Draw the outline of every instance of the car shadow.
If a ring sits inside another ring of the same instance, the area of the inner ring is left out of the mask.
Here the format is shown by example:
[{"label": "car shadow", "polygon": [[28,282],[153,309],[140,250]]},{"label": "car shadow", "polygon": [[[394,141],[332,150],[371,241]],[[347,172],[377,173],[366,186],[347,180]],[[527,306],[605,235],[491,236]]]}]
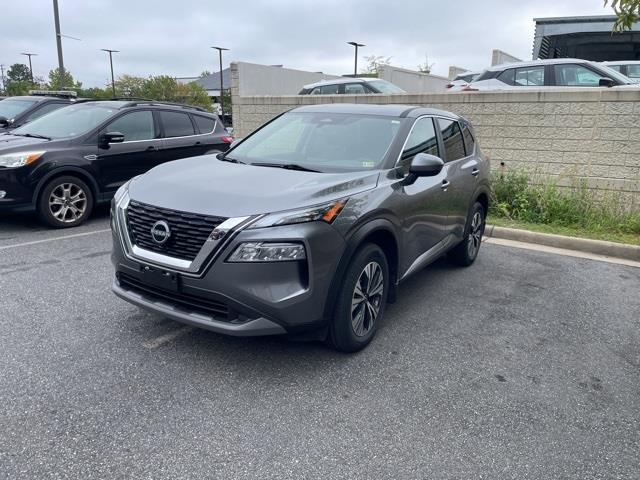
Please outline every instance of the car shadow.
[{"label": "car shadow", "polygon": [[[0,240],[11,238],[18,233],[38,232],[50,230],[55,230],[42,222],[34,212],[26,213],[6,213],[0,214]],[[82,225],[84,226],[101,223],[109,217],[109,205],[100,205],[95,207],[90,218]]]}]

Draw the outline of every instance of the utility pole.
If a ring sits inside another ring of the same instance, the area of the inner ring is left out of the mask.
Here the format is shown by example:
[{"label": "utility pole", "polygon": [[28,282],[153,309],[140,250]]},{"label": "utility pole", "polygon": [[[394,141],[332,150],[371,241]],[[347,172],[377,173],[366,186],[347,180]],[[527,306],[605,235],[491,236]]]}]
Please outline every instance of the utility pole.
[{"label": "utility pole", "polygon": [[357,70],[358,52],[358,48],[366,46],[365,44],[361,44],[356,42],[351,41],[353,42],[346,42],[349,44],[355,47],[354,67],[354,77],[358,76],[357,75]]},{"label": "utility pole", "polygon": [[224,115],[224,109],[223,88],[223,83],[222,60],[222,52],[230,49],[226,48],[213,46],[212,49],[214,49],[218,50],[219,54],[220,84],[220,101],[221,115]]},{"label": "utility pole", "polygon": [[116,50],[106,49],[101,49],[101,50],[109,53],[110,66],[111,70],[112,89],[112,93],[114,98],[116,97],[115,87],[114,74],[112,57],[112,53],[118,53],[120,52]]},{"label": "utility pole", "polygon": [[63,59],[62,44],[62,37],[60,29],[59,13],[58,4],[58,0],[53,0],[54,17],[57,47],[60,81],[59,87],[61,91],[64,89],[65,77],[65,72]]},{"label": "utility pole", "polygon": [[31,57],[33,56],[37,56],[37,54],[33,53],[21,53],[21,55],[27,56],[29,59],[29,66],[31,83],[33,84],[34,82],[33,71],[32,66],[32,62]]}]

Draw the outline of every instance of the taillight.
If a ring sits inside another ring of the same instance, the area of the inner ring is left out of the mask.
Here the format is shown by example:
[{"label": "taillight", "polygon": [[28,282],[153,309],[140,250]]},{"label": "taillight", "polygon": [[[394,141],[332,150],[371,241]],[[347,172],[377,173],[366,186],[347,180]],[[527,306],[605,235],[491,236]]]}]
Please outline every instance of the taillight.
[{"label": "taillight", "polygon": [[447,90],[448,89],[453,87],[455,85],[451,83],[450,83],[446,85]]},{"label": "taillight", "polygon": [[222,135],[221,140],[224,143],[231,144],[233,141],[233,137],[229,136],[223,136]]},{"label": "taillight", "polygon": [[462,91],[479,91],[479,89],[475,88],[473,88],[469,85],[468,85],[463,88],[462,87]]}]

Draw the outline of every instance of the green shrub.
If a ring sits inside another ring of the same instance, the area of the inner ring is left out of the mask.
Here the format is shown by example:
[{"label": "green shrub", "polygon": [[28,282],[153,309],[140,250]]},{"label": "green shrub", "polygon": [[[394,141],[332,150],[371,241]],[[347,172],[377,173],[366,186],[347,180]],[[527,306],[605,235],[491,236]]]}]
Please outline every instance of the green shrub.
[{"label": "green shrub", "polygon": [[631,212],[623,208],[621,196],[615,193],[602,194],[598,197],[595,193],[587,188],[584,181],[578,182],[570,187],[559,187],[554,184],[536,184],[531,182],[532,178],[528,174],[518,171],[511,171],[506,173],[494,174],[492,178],[492,199],[490,213],[498,217],[525,222],[579,228],[597,232],[607,231],[640,235],[640,212]]}]

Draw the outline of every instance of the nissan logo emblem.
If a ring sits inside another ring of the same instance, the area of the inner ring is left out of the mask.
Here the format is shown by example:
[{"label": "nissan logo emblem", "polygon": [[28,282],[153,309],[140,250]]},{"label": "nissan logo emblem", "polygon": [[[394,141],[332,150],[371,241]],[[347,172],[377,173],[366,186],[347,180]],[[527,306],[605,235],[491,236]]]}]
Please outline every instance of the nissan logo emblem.
[{"label": "nissan logo emblem", "polygon": [[161,220],[154,223],[151,229],[151,235],[152,239],[156,244],[161,245],[166,243],[170,237],[171,233],[170,227],[166,221]]}]

